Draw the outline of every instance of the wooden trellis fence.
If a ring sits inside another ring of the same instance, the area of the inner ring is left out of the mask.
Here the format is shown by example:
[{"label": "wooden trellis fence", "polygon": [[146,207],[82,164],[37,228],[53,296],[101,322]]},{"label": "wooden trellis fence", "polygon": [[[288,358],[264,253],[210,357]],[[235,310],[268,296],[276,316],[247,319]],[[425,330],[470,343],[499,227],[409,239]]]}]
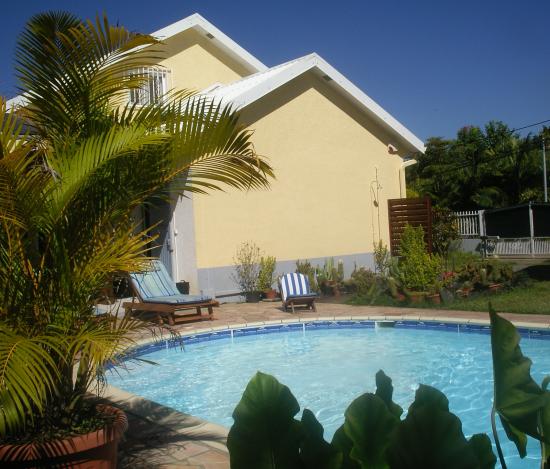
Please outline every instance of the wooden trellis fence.
[{"label": "wooden trellis fence", "polygon": [[402,232],[407,224],[414,226],[422,226],[424,230],[426,244],[429,252],[432,252],[432,209],[431,200],[428,196],[423,198],[415,198],[393,199],[388,200],[390,240],[390,248],[392,256],[398,256]]}]

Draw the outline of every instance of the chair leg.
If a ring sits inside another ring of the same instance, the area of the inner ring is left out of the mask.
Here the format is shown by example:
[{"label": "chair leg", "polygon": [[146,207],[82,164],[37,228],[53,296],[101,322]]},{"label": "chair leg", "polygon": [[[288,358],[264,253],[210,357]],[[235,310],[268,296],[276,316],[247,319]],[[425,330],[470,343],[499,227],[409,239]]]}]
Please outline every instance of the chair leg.
[{"label": "chair leg", "polygon": [[173,326],[175,323],[174,317],[174,313],[169,313],[168,316],[168,321],[169,325]]},{"label": "chair leg", "polygon": [[196,309],[197,314],[200,316],[202,316],[202,311],[200,306],[197,306]]},{"label": "chair leg", "polygon": [[208,309],[209,319],[212,320],[214,319],[213,314],[213,308],[210,304],[208,307]]},{"label": "chair leg", "polygon": [[159,313],[157,313],[156,316],[156,318],[158,325],[162,326],[163,324],[163,319],[161,314]]},{"label": "chair leg", "polygon": [[291,304],[292,314],[296,313],[295,312],[294,306],[294,302],[289,303]]},{"label": "chair leg", "polygon": [[311,310],[312,308],[313,312],[316,312],[316,308],[315,301],[312,301],[311,306]]}]

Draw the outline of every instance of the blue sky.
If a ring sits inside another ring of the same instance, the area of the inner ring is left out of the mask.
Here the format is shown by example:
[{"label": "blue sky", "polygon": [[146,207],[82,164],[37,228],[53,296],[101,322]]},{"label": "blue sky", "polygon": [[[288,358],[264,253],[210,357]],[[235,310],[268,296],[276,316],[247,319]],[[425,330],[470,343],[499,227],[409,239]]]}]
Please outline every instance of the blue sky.
[{"label": "blue sky", "polygon": [[330,2],[238,0],[226,1],[164,0],[160,2],[132,0],[72,2],[67,0],[28,0],[23,3],[9,2],[3,5],[4,20],[0,32],[3,46],[0,50],[0,94],[10,97],[17,93],[14,72],[14,51],[16,37],[32,14],[46,10],[68,10],[82,17],[91,17],[104,10],[113,22],[118,21],[131,29],[143,32],[152,32],[197,11],[263,62],[270,66],[316,51],[423,140],[431,136],[452,137],[463,125],[482,125],[492,119],[502,120],[512,127],[518,127],[550,118],[550,4],[548,0],[501,1],[491,0],[372,1],[366,0]]}]

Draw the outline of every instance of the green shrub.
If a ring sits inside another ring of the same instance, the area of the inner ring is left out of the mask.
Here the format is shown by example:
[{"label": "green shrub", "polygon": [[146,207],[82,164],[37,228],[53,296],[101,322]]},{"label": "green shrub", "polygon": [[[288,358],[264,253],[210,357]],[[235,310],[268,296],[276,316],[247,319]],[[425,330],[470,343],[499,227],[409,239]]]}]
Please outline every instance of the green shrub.
[{"label": "green shrub", "polygon": [[374,243],[373,255],[374,259],[375,267],[376,272],[382,275],[387,275],[388,270],[391,262],[391,256],[387,247],[382,240],[379,240],[378,243]]},{"label": "green shrub", "polygon": [[237,283],[242,293],[249,293],[258,291],[258,280],[260,269],[261,252],[259,247],[253,242],[244,242],[238,247],[234,258],[235,268],[235,272],[232,276],[233,280]]},{"label": "green shrub", "polygon": [[307,276],[309,281],[310,287],[313,291],[318,291],[318,285],[316,279],[316,268],[311,264],[309,260],[302,261],[298,260],[296,262],[296,268],[295,272],[300,273]]},{"label": "green shrub", "polygon": [[259,291],[265,291],[271,289],[274,281],[274,275],[276,263],[276,258],[272,256],[268,256],[264,257],[262,256],[260,260],[259,272],[258,277],[257,287]]},{"label": "green shrub", "polygon": [[436,255],[431,255],[426,252],[426,247],[424,239],[424,233],[422,227],[414,227],[408,224],[403,231],[400,247],[401,257],[399,264],[399,279],[405,289],[412,291],[427,291],[433,286],[440,276],[442,272],[442,262],[440,257]]},{"label": "green shrub", "polygon": [[455,278],[458,283],[458,287],[462,284],[466,284],[471,288],[485,288],[492,284],[499,284],[510,285],[513,278],[513,270],[511,264],[494,259],[478,259],[467,263],[461,266],[456,272]]},{"label": "green shrub", "polygon": [[370,297],[374,292],[377,286],[377,275],[372,271],[363,267],[358,268],[360,269],[356,269],[352,272],[350,282],[354,291],[357,295],[362,296]]},{"label": "green shrub", "polygon": [[459,250],[454,251],[450,251],[447,255],[446,260],[446,266],[448,270],[456,272],[462,268],[466,265],[473,262],[478,262],[482,259],[480,255],[476,253],[471,252],[467,252]]},{"label": "green shrub", "polygon": [[432,234],[432,246],[434,253],[435,253],[446,258],[453,244],[459,237],[459,230],[457,221],[451,210],[441,207],[433,207],[432,211],[433,215]]},{"label": "green shrub", "polygon": [[326,258],[322,267],[317,267],[315,270],[315,274],[319,288],[324,294],[330,294],[334,292],[334,288],[339,290],[344,284],[344,268],[343,261],[340,259],[335,267],[334,258]]}]

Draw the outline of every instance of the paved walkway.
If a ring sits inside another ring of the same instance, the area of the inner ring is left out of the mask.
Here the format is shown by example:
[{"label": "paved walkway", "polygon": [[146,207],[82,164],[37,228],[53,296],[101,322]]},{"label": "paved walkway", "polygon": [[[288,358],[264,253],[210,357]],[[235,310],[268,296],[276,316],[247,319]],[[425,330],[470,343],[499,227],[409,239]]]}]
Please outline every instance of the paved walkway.
[{"label": "paved walkway", "polygon": [[[129,429],[125,439],[120,448],[120,468],[179,468],[224,469],[229,468],[229,458],[225,444],[227,429],[178,412],[147,400],[114,388],[108,388],[106,397],[124,409],[129,417]],[[300,309],[293,315],[282,310],[280,302],[272,303],[263,302],[256,304],[224,304],[215,309],[215,320],[183,324],[174,327],[182,333],[199,330],[243,324],[258,323],[273,321],[325,318],[378,317],[420,319],[449,319],[467,322],[488,322],[488,313],[371,306],[350,306],[335,302],[318,302],[317,313]],[[517,325],[541,327],[550,327],[550,316],[510,314],[502,314]]]}]

